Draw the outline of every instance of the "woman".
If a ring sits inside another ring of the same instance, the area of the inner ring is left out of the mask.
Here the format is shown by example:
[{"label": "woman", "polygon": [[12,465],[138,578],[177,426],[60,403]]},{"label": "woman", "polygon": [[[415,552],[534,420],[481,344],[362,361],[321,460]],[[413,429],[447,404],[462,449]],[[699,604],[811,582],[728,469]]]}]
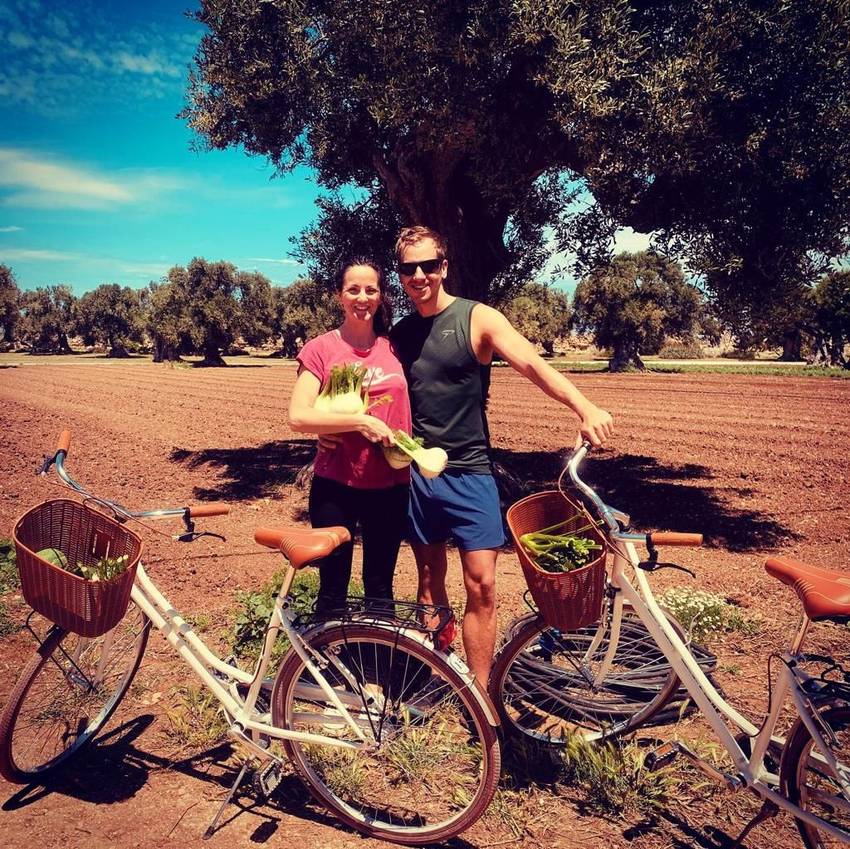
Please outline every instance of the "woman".
[{"label": "woman", "polygon": [[[318,434],[341,434],[341,444],[333,450],[319,449],[314,465],[314,476],[309,499],[309,515],[313,527],[344,525],[353,535],[359,524],[363,547],[363,579],[366,596],[392,600],[392,581],[400,543],[406,527],[409,474],[407,469],[393,469],[384,457],[381,445],[391,446],[395,428],[411,432],[411,416],[404,374],[387,338],[392,312],[382,269],[370,259],[356,258],[344,264],[336,276],[336,288],[345,318],[341,326],[306,343],[298,355],[299,369],[289,408],[289,424],[293,430]],[[334,365],[350,363],[364,366],[370,402],[387,395],[383,402],[364,414],[333,413],[315,409],[315,402]],[[321,562],[318,608],[328,610],[344,602],[351,573],[353,542],[342,546]]]}]

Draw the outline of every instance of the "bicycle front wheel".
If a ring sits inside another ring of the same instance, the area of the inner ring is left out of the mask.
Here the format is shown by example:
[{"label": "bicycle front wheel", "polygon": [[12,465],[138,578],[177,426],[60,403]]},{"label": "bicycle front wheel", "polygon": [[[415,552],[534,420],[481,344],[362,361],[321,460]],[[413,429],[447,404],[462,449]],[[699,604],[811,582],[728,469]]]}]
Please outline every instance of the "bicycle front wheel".
[{"label": "bicycle front wheel", "polygon": [[[608,613],[601,623],[572,631],[561,631],[548,627],[541,616],[531,613],[522,618],[512,630],[512,635],[496,657],[490,679],[490,694],[506,730],[544,744],[563,745],[570,735],[577,734],[589,740],[608,739],[627,732],[650,720],[676,693],[680,681],[633,609],[626,605],[620,624],[620,633],[612,663],[604,679],[595,680],[611,640],[612,615]],[[668,616],[675,631],[682,637],[681,625]]]},{"label": "bicycle front wheel", "polygon": [[80,752],[104,726],[125,694],[138,668],[147,643],[150,621],[132,602],[126,615],[112,630],[97,638],[84,638],[55,626],[49,632],[43,643],[27,664],[0,715],[0,774],[11,782],[26,783],[39,780]]},{"label": "bicycle front wheel", "polygon": [[850,706],[842,705],[820,712],[820,720],[829,730],[822,733],[827,747],[837,763],[832,767],[802,720],[798,719],[790,733],[783,753],[780,770],[780,787],[788,799],[840,831],[843,836],[834,836],[822,829],[798,819],[796,822],[804,843],[810,849],[844,846],[850,843],[850,756]]},{"label": "bicycle front wheel", "polygon": [[[495,731],[468,684],[439,654],[409,637],[385,628],[335,625],[308,637],[309,646],[322,660],[322,673],[368,741],[357,749],[284,740],[284,746],[294,766],[315,797],[350,826],[371,836],[406,844],[422,844],[443,841],[465,830],[480,817],[491,800],[499,777],[500,757]],[[273,724],[283,728],[357,742],[359,738],[293,650],[284,661],[274,685],[272,705]]]}]

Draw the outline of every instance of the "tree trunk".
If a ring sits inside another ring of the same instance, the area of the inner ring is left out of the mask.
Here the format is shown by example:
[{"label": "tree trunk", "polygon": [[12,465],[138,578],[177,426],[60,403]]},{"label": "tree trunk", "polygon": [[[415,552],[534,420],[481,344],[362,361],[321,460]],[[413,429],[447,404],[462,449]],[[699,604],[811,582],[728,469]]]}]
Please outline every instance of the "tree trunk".
[{"label": "tree trunk", "polygon": [[405,226],[422,225],[431,227],[448,240],[449,266],[446,288],[452,295],[488,302],[492,281],[510,265],[511,257],[504,245],[503,238],[508,212],[492,211],[477,187],[465,174],[462,156],[458,152],[450,150],[423,154],[400,147],[391,160],[376,159],[375,164],[388,192],[391,202],[399,212]]},{"label": "tree trunk", "polygon": [[614,345],[613,354],[609,362],[609,371],[614,372],[626,371],[632,368],[636,369],[640,371],[645,371],[645,365],[640,358],[637,344],[630,340]]},{"label": "tree trunk", "polygon": [[802,359],[802,334],[800,328],[788,328],[783,335],[783,352],[779,360],[785,362],[798,361]]},{"label": "tree trunk", "polygon": [[226,367],[227,365],[223,358],[217,345],[207,345],[204,350],[204,357],[202,361],[198,363],[199,367]]},{"label": "tree trunk", "polygon": [[107,358],[129,358],[130,354],[121,340],[115,339],[109,339],[109,347],[107,353]]},{"label": "tree trunk", "polygon": [[159,338],[154,338],[153,363],[170,362],[180,362],[180,356],[176,346],[169,345],[163,340]]}]

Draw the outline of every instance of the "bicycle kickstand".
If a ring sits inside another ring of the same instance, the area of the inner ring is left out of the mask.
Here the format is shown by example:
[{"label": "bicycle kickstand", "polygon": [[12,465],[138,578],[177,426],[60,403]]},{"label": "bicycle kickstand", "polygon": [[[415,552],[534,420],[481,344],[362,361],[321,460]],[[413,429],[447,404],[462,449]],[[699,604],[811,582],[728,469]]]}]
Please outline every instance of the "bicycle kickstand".
[{"label": "bicycle kickstand", "polygon": [[213,836],[216,830],[218,823],[224,812],[231,802],[234,797],[246,774],[252,766],[252,760],[249,758],[244,762],[240,771],[228,794],[217,811],[203,836],[203,840],[207,840]]},{"label": "bicycle kickstand", "polygon": [[752,819],[747,824],[736,840],[731,844],[730,849],[740,849],[745,839],[754,828],[761,823],[777,815],[779,811],[779,807],[769,799],[765,799],[760,809]]}]

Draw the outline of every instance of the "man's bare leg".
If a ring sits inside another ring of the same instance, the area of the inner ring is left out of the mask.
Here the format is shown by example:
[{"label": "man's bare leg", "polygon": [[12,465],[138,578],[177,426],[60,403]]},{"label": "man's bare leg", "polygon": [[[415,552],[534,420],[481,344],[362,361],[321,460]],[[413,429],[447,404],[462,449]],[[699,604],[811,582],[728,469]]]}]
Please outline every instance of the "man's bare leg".
[{"label": "man's bare leg", "polygon": [[445,543],[428,544],[412,543],[411,546],[413,550],[418,570],[418,582],[417,599],[419,603],[433,605],[449,605],[446,587],[447,560]]},{"label": "man's bare leg", "polygon": [[466,653],[467,664],[479,684],[486,689],[493,658],[497,628],[495,596],[495,581],[497,549],[480,549],[471,551],[460,551],[467,598],[467,602],[463,624],[463,641]]}]

